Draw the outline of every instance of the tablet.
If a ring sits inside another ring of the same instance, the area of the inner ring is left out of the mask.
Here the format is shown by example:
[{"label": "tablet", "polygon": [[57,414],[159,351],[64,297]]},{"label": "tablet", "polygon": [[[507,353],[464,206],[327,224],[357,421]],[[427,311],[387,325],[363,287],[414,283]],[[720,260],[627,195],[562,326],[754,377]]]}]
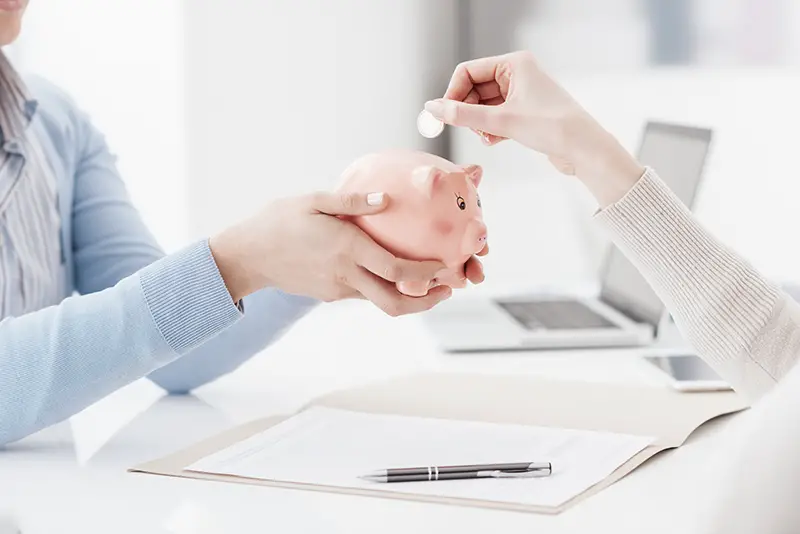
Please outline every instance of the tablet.
[{"label": "tablet", "polygon": [[723,391],[732,389],[729,385],[717,375],[715,371],[702,360],[694,354],[687,353],[685,354],[653,355],[644,356],[644,359],[665,373],[669,378],[672,386],[681,391]]}]

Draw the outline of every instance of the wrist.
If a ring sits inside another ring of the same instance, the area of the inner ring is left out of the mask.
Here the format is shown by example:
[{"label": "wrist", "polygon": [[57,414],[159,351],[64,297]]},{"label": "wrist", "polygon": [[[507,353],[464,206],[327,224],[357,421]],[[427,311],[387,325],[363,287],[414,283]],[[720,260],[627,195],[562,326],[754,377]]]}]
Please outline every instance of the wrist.
[{"label": "wrist", "polygon": [[638,181],[644,173],[644,167],[607,131],[589,116],[575,121],[568,130],[572,132],[568,137],[569,160],[573,163],[576,176],[596,198],[602,209],[621,199]]},{"label": "wrist", "polygon": [[209,239],[209,247],[219,270],[221,276],[234,302],[238,302],[246,296],[260,289],[265,285],[261,280],[249,257],[250,247],[241,238],[241,233],[234,227],[225,230]]}]

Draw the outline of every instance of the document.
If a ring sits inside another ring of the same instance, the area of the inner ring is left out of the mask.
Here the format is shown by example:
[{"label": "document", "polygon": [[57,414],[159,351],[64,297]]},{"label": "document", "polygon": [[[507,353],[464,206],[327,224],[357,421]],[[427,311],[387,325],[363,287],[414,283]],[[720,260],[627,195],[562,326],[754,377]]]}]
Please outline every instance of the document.
[{"label": "document", "polygon": [[[189,465],[185,470],[267,480],[429,495],[547,506],[558,506],[598,483],[629,459],[654,441],[652,437],[580,430],[365,413],[322,407],[313,407],[247,439]],[[552,462],[553,472],[550,477],[522,479],[482,479],[389,483],[364,481],[358,477],[379,469],[511,462]]]}]

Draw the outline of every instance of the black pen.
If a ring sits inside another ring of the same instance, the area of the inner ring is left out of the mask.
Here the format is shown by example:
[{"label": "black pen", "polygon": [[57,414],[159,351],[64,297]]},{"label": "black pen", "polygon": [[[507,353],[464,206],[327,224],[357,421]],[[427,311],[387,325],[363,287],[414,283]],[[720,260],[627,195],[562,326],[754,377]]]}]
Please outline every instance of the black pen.
[{"label": "black pen", "polygon": [[430,481],[481,478],[522,478],[545,477],[551,475],[552,471],[551,462],[526,462],[524,463],[508,463],[450,466],[436,466],[409,468],[396,468],[377,471],[358,477],[365,480],[376,482],[397,482]]}]

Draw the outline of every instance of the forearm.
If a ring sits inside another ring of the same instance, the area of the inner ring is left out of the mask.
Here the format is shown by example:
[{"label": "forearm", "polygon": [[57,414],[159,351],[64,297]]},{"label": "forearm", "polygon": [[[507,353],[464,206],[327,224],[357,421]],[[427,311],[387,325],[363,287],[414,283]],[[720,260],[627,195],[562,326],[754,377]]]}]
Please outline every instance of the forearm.
[{"label": "forearm", "polygon": [[319,301],[305,297],[287,294],[275,289],[264,289],[244,298],[244,316],[238,323],[179,359],[151,373],[148,378],[172,394],[187,393],[221,376],[231,372],[240,366],[254,355],[279,339],[287,329],[313,309]]},{"label": "forearm", "polygon": [[599,213],[596,217],[609,231],[614,241],[644,275],[665,303],[681,330],[698,353],[739,392],[753,399],[761,397],[792,368],[800,355],[800,307],[763,277],[749,264],[710,235],[652,170],[648,170],[621,199]]},{"label": "forearm", "polygon": [[177,254],[160,260],[104,291],[67,299],[59,305],[0,323],[0,445],[16,440],[73,415],[109,393],[172,361],[213,337],[239,320],[240,314],[227,291],[205,243],[199,243]]}]

